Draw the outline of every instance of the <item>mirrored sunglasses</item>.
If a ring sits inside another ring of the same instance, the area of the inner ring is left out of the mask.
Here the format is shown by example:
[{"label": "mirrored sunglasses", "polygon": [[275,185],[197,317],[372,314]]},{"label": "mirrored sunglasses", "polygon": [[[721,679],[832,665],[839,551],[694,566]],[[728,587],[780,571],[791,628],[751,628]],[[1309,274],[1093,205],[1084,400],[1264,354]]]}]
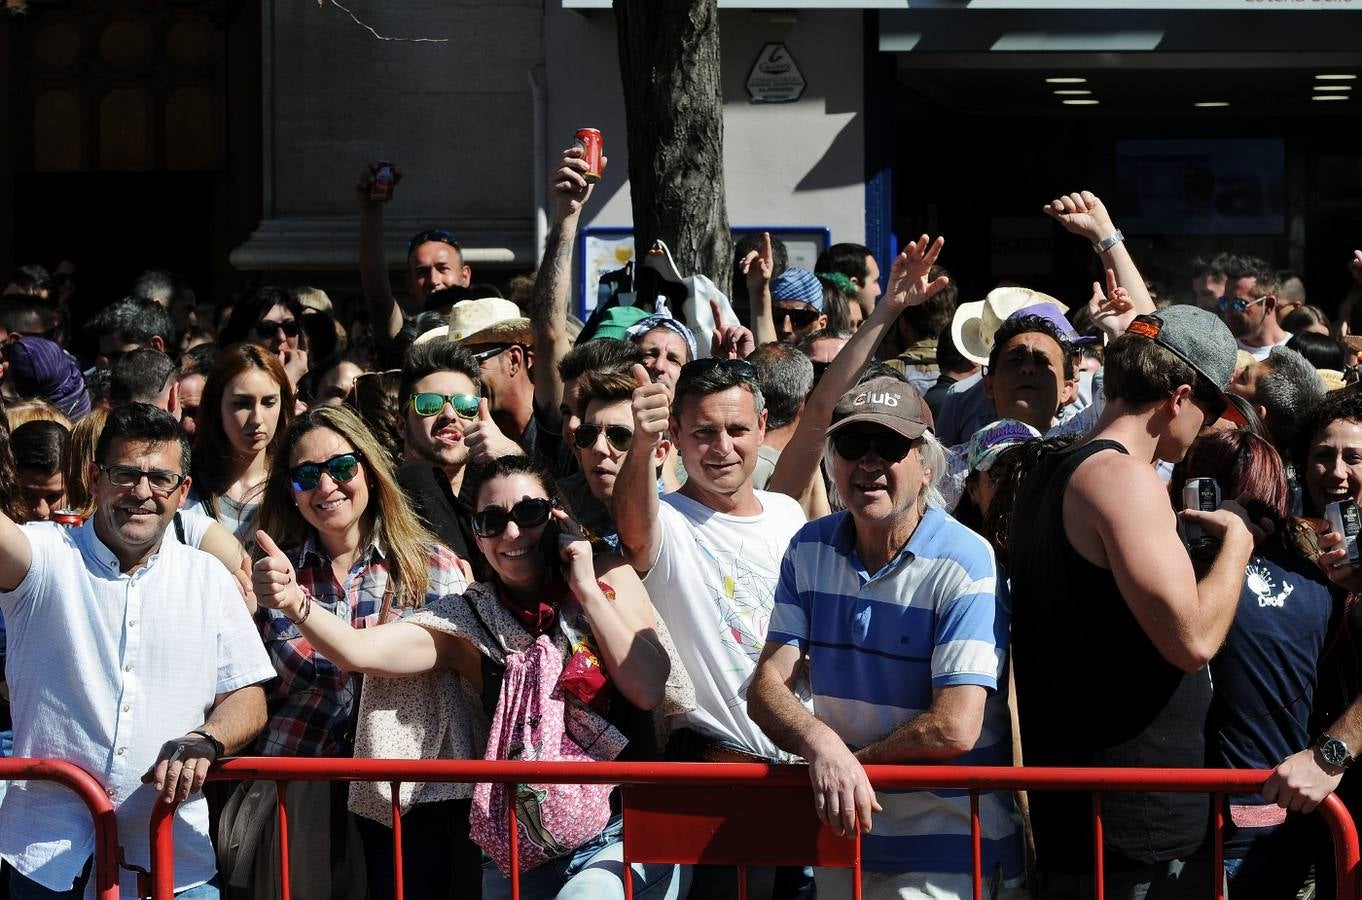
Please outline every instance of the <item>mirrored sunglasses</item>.
[{"label": "mirrored sunglasses", "polygon": [[471,420],[477,418],[481,398],[475,394],[464,394],[446,395],[434,392],[417,392],[409,396],[409,407],[420,417],[431,417],[439,414],[447,403],[451,406],[458,417]]},{"label": "mirrored sunglasses", "polygon": [[334,483],[339,484],[350,482],[356,475],[363,456],[357,452],[348,452],[330,458],[320,463],[303,463],[289,469],[289,476],[293,489],[300,492],[311,491],[317,487],[323,472],[329,475]]}]

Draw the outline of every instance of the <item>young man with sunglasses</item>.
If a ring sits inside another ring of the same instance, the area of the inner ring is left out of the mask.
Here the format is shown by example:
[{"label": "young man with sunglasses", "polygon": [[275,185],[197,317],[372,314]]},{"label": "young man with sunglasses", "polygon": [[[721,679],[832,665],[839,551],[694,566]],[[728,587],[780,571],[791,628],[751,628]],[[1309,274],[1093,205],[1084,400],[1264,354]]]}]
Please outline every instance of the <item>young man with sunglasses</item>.
[{"label": "young man with sunglasses", "polygon": [[[0,515],[0,602],[11,639],[7,664],[13,712],[15,756],[64,758],[93,774],[112,800],[118,821],[119,842],[132,866],[149,866],[146,825],[154,803],[185,801],[201,787],[212,762],[247,745],[265,724],[266,706],[261,685],[275,674],[232,578],[218,560],[164,535],[187,493],[190,450],[176,422],[165,412],[141,403],[113,409],[99,440],[91,473],[96,512],[77,530],[43,522],[20,527]],[[95,836],[88,812],[77,798],[59,785],[37,781],[11,787],[0,810],[0,853],[12,868],[11,897],[79,897],[88,881]],[[214,851],[209,838],[207,803],[200,797],[177,808],[175,874],[178,897],[216,898]],[[122,896],[135,896],[133,872],[124,870]]]},{"label": "young man with sunglasses", "polygon": [[[1105,404],[1092,435],[1069,449],[1044,455],[1019,489],[1015,498],[1011,538],[1012,648],[1022,744],[1027,765],[1197,767],[1205,764],[1204,727],[1212,695],[1206,664],[1223,643],[1236,611],[1255,533],[1231,499],[1216,511],[1179,514],[1219,541],[1219,552],[1206,575],[1199,581],[1178,532],[1177,518],[1153,462],[1180,460],[1203,427],[1222,416],[1237,354],[1234,338],[1213,313],[1186,304],[1135,317],[1105,353]],[[1206,897],[1212,886],[1211,853],[1197,853],[1208,830],[1208,804],[1200,795],[1115,793],[1103,798],[1107,897]],[[1043,895],[1057,899],[1090,896],[1093,843],[1090,799],[1077,794],[1033,793],[1030,802]]]},{"label": "young man with sunglasses", "polygon": [[793,344],[805,336],[826,326],[827,318],[823,310],[823,287],[815,275],[806,269],[791,266],[770,282],[773,316],[781,341]]},{"label": "young man with sunglasses", "polygon": [[1218,301],[1217,308],[1220,316],[1238,341],[1238,347],[1251,354],[1258,363],[1265,360],[1275,347],[1284,346],[1292,336],[1281,327],[1276,314],[1281,283],[1277,271],[1260,259],[1252,257],[1230,257],[1225,261],[1226,275],[1224,292]]},{"label": "young man with sunglasses", "polygon": [[[768,416],[754,368],[747,361],[709,357],[693,361],[681,369],[673,397],[668,385],[654,382],[644,366],[634,365],[633,440],[615,479],[612,509],[623,555],[641,576],[657,611],[679,646],[688,648],[687,664],[696,690],[696,709],[671,719],[668,758],[715,761],[773,761],[783,754],[747,715],[747,689],[766,635],[781,558],[790,539],[806,519],[792,498],[753,489],[752,476]],[[656,459],[669,431],[678,446],[688,478],[680,490],[659,497],[656,484]],[[718,878],[715,890],[697,888],[697,896],[728,896],[736,885],[731,871]],[[697,885],[711,875],[697,873]]]},{"label": "young man with sunglasses", "polygon": [[[865,775],[864,765],[955,761],[967,753],[970,764],[1006,765],[1012,760],[1006,684],[1006,609],[995,594],[995,559],[989,544],[945,513],[937,489],[945,465],[944,449],[929,431],[930,414],[916,389],[896,375],[873,378],[851,389],[837,403],[827,433],[833,482],[846,510],[811,522],[796,535],[782,561],[774,613],[749,697],[751,716],[778,745],[808,761],[818,817],[843,836],[869,830],[872,840],[863,845],[866,898],[971,896],[971,798],[925,792],[876,794]],[[1009,792],[983,792],[978,809],[985,823],[982,859],[986,897],[996,897],[1022,880],[1023,855],[1015,809]],[[818,871],[819,895],[846,896],[851,888],[848,872]],[[812,678],[812,711],[795,694],[798,675],[807,666]]]},{"label": "young man with sunglasses", "polygon": [[[383,194],[374,190],[375,177],[383,166],[390,168],[392,187],[401,182],[401,172],[387,163],[369,162],[363,165],[354,185],[360,212],[360,272],[362,285],[376,339],[382,344],[391,343],[402,329],[404,316],[392,292],[384,246],[384,205],[392,199],[392,188]],[[432,294],[451,286],[468,286],[471,282],[471,268],[464,262],[462,250],[452,234],[442,229],[433,229],[416,234],[408,244],[406,258],[407,291],[415,300],[418,309],[424,308]]]},{"label": "young man with sunglasses", "polygon": [[481,389],[478,363],[468,349],[447,340],[434,340],[412,346],[403,364],[399,391],[400,414],[397,427],[404,440],[403,460],[396,477],[418,515],[437,537],[461,558],[481,565],[482,559],[469,526],[472,509],[460,497],[470,453],[465,439],[467,430],[478,418]]}]

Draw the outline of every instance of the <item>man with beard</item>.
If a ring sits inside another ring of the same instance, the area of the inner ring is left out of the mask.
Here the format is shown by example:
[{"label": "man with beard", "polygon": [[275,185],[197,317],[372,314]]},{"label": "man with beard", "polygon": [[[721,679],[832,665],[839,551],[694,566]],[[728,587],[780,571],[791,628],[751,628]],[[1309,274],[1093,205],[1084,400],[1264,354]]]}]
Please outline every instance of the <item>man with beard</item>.
[{"label": "man with beard", "polygon": [[1277,318],[1278,294],[1281,286],[1277,272],[1264,261],[1253,257],[1231,257],[1226,262],[1226,277],[1224,293],[1218,302],[1219,314],[1237,340],[1239,348],[1249,352],[1259,363],[1267,358],[1274,347],[1284,346],[1293,336],[1282,328]]},{"label": "man with beard", "polygon": [[[90,473],[96,513],[78,530],[40,522],[20,527],[0,515],[0,602],[11,639],[7,664],[13,714],[15,756],[63,758],[92,774],[114,803],[121,845],[130,866],[149,867],[147,825],[154,803],[185,801],[202,786],[211,763],[248,745],[266,722],[266,704],[260,684],[275,674],[231,575],[214,557],[163,536],[187,493],[190,449],[172,416],[143,403],[113,409],[99,439]],[[95,829],[82,802],[63,787],[43,780],[12,785],[0,810],[0,853],[13,869],[9,892],[16,897],[81,896],[89,879]],[[175,810],[175,885],[178,897],[216,898],[214,852],[209,837],[208,805],[200,796]],[[121,896],[136,896],[133,873],[125,868]]]}]

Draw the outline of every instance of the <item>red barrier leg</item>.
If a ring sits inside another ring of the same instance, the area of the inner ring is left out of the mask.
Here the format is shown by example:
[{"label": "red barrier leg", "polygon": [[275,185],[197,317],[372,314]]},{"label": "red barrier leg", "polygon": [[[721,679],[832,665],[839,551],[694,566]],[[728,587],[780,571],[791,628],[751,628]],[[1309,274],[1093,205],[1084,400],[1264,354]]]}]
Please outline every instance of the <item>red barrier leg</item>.
[{"label": "red barrier leg", "polygon": [[971,834],[973,873],[972,886],[974,900],[983,900],[982,889],[983,872],[982,866],[981,827],[979,808],[979,795],[977,791],[971,789],[970,793],[971,815]]},{"label": "red barrier leg", "polygon": [[390,782],[390,794],[392,810],[394,874],[394,894],[395,900],[404,900],[404,883],[402,841],[402,826],[400,814],[400,782]]},{"label": "red barrier leg", "polygon": [[509,784],[505,786],[508,796],[509,845],[511,900],[520,900],[520,868],[518,838],[518,822],[515,804],[515,785]]},{"label": "red barrier leg", "polygon": [[747,900],[747,872],[746,867],[742,865],[737,865],[738,889],[738,900]]},{"label": "red barrier leg", "polygon": [[1225,880],[1223,839],[1224,821],[1225,795],[1217,793],[1212,795],[1213,809],[1213,867],[1212,874],[1214,881],[1214,894],[1215,900],[1224,900],[1224,888]]},{"label": "red barrier leg", "polygon": [[1094,868],[1094,900],[1105,900],[1104,845],[1104,833],[1101,806],[1101,793],[1095,791],[1093,795]]},{"label": "red barrier leg", "polygon": [[277,792],[277,808],[280,848],[281,900],[291,900],[291,884],[288,827],[288,818],[286,798],[287,788],[287,782],[276,782]]}]

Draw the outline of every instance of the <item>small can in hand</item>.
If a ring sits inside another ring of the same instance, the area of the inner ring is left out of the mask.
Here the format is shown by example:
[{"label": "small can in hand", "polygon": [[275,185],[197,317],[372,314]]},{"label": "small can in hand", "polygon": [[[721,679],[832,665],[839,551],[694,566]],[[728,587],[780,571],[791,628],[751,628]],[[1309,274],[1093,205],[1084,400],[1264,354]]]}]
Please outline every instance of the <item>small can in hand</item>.
[{"label": "small can in hand", "polygon": [[[1182,494],[1183,509],[1211,512],[1219,508],[1221,500],[1220,489],[1215,479],[1206,477],[1189,478],[1184,484]],[[1184,525],[1186,539],[1189,543],[1201,540],[1206,536],[1201,526],[1187,521]]]},{"label": "small can in hand", "polygon": [[84,518],[80,513],[71,509],[68,508],[55,511],[51,514],[51,521],[62,526],[70,528],[77,528],[83,525]]},{"label": "small can in hand", "polygon": [[582,128],[575,133],[575,146],[582,150],[584,160],[588,163],[589,169],[583,174],[583,178],[589,183],[595,183],[601,181],[602,173],[603,138],[600,130],[593,128]]},{"label": "small can in hand", "polygon": [[1362,530],[1362,511],[1354,500],[1346,499],[1329,503],[1325,509],[1325,517],[1333,531],[1341,535],[1343,539],[1342,547],[1348,552],[1346,558],[1340,561],[1336,566],[1357,565],[1362,557],[1362,553],[1359,549],[1358,537]]},{"label": "small can in hand", "polygon": [[386,202],[391,200],[395,181],[392,164],[383,160],[374,164],[373,182],[370,188],[369,197],[372,201]]}]

